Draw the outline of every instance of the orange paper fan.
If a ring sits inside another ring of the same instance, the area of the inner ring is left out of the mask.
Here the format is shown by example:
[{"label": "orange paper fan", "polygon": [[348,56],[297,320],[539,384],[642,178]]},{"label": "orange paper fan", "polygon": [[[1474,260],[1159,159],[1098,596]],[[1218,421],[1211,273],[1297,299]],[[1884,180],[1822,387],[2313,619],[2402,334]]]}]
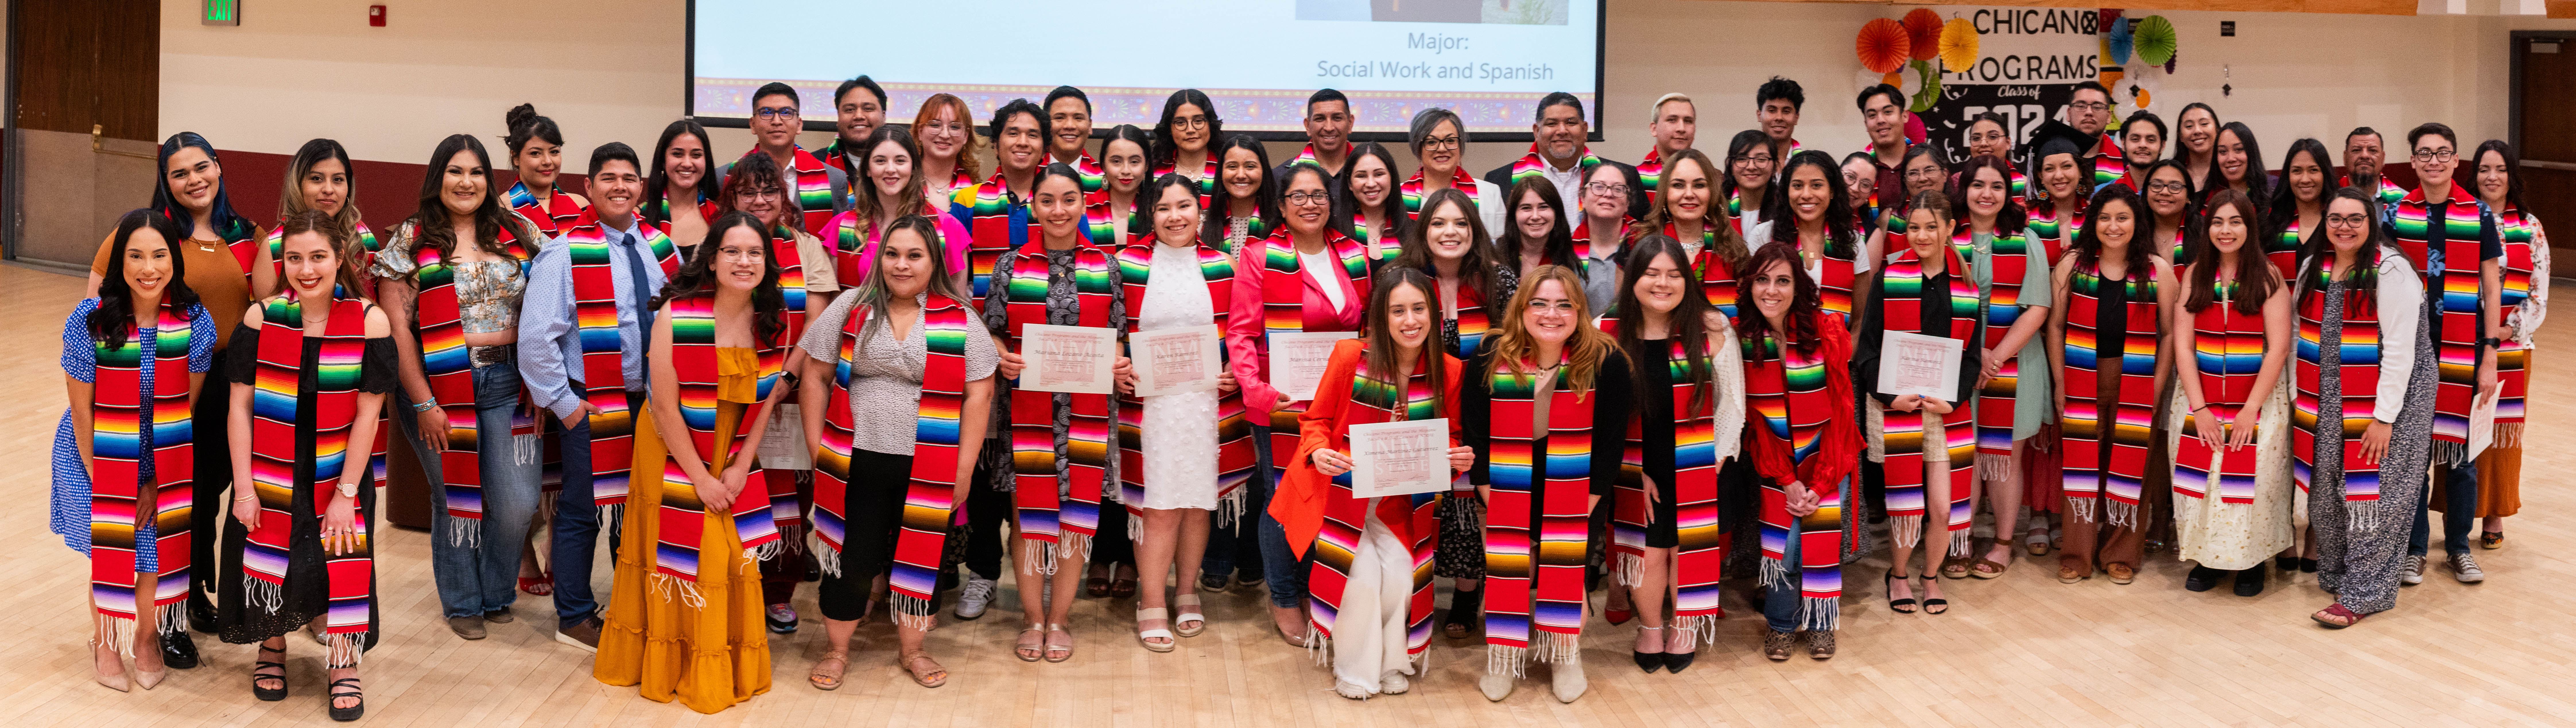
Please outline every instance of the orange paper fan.
[{"label": "orange paper fan", "polygon": [[1937,13],[1929,9],[1919,8],[1909,12],[1902,22],[1908,32],[1910,56],[1912,60],[1930,60],[1937,57],[1944,23]]},{"label": "orange paper fan", "polygon": [[1883,74],[1895,72],[1905,64],[1911,54],[1911,38],[1908,29],[1896,20],[1881,18],[1871,20],[1861,28],[1856,39],[1856,52],[1860,61],[1869,70]]}]

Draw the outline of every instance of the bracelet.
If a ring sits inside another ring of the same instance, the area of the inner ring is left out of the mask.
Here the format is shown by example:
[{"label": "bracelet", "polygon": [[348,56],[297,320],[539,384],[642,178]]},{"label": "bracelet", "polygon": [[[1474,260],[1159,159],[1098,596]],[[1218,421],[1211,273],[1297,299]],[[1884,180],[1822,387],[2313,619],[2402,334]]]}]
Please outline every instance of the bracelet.
[{"label": "bracelet", "polygon": [[438,407],[439,404],[434,397],[413,405],[415,413],[425,412]]}]

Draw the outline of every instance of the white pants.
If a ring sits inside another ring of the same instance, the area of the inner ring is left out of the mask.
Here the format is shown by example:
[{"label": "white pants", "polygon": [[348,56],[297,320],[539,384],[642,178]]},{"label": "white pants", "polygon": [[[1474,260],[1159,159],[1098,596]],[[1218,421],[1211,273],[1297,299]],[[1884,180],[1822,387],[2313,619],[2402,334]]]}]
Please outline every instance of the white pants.
[{"label": "white pants", "polygon": [[1408,607],[1412,588],[1412,559],[1408,548],[1379,519],[1376,509],[1378,499],[1372,498],[1367,504],[1364,524],[1335,621],[1332,642],[1333,671],[1338,681],[1366,686],[1370,694],[1379,692],[1382,676],[1389,671],[1410,675],[1415,674],[1407,652]]}]

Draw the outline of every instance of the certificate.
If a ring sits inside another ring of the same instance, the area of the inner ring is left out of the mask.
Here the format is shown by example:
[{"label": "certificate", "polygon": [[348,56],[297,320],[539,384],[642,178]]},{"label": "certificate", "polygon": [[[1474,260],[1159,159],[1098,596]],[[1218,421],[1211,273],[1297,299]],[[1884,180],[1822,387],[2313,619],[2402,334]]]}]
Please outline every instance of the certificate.
[{"label": "certificate", "polygon": [[1268,372],[1271,386],[1294,401],[1308,401],[1313,397],[1337,341],[1358,337],[1357,332],[1275,332],[1268,334]]},{"label": "certificate", "polygon": [[1448,457],[1448,419],[1438,419],[1353,425],[1349,429],[1349,445],[1354,465],[1351,482],[1352,497],[1361,498],[1447,491],[1453,479]]},{"label": "certificate", "polygon": [[1950,401],[1955,397],[1964,342],[1954,339],[1891,330],[1883,332],[1877,391],[1892,396],[1917,395]]},{"label": "certificate", "polygon": [[757,457],[761,467],[786,470],[812,470],[812,453],[804,436],[799,405],[790,403],[781,403],[774,407],[768,426],[758,444]]},{"label": "certificate", "polygon": [[1130,336],[1131,361],[1137,378],[1135,394],[1140,397],[1213,390],[1217,388],[1223,365],[1220,331],[1216,325],[1206,325],[1140,332]]},{"label": "certificate", "polygon": [[1020,350],[1026,364],[1016,386],[1023,390],[1072,393],[1107,394],[1114,391],[1113,371],[1117,350],[1115,329],[1103,327],[1085,327],[1027,324],[1022,327]]}]

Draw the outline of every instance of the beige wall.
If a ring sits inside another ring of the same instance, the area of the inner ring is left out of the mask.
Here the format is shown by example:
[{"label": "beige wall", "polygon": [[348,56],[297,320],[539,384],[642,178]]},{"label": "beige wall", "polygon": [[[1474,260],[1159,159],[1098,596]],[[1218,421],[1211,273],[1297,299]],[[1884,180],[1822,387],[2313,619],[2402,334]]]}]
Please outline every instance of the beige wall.
[{"label": "beige wall", "polygon": [[[164,3],[162,133],[198,130],[224,148],[289,154],[308,137],[332,135],[362,159],[420,164],[440,137],[460,131],[497,139],[504,109],[533,100],[568,133],[567,169],[581,169],[589,148],[612,139],[644,147],[681,111],[684,42],[681,0],[558,0],[545,4],[553,32],[541,47],[510,26],[529,4],[488,0],[395,5],[386,29],[365,26],[365,2],[308,2],[259,4],[241,28],[197,25],[194,3]],[[2166,12],[2181,31],[2181,60],[2157,107],[2177,109],[2191,101],[2209,101],[2225,119],[2247,121],[2277,150],[2297,135],[2336,138],[2356,124],[2395,130],[2426,120],[2446,120],[2470,138],[2502,137],[2507,131],[2507,31],[2525,28],[2576,29],[2576,21],[2491,17],[2421,17],[2266,13]],[[1840,151],[1861,147],[1865,137],[1848,99],[1857,91],[1850,37],[1866,19],[1898,16],[1898,8],[1867,4],[1616,0],[1609,14],[1604,156],[1632,161],[1647,149],[1646,104],[1665,91],[1687,92],[1700,101],[1704,148],[1751,124],[1752,90],[1773,73],[1802,80],[1810,99],[1798,136],[1811,147]],[[1525,144],[1481,144],[1470,150],[1468,167],[1481,172],[1524,153]],[[742,129],[715,130],[719,149],[750,146]],[[2217,37],[2220,19],[2237,21],[2237,37]],[[1295,144],[1276,144],[1273,158],[1295,153]],[[2234,96],[2219,97],[2221,82],[2235,86]]]}]

